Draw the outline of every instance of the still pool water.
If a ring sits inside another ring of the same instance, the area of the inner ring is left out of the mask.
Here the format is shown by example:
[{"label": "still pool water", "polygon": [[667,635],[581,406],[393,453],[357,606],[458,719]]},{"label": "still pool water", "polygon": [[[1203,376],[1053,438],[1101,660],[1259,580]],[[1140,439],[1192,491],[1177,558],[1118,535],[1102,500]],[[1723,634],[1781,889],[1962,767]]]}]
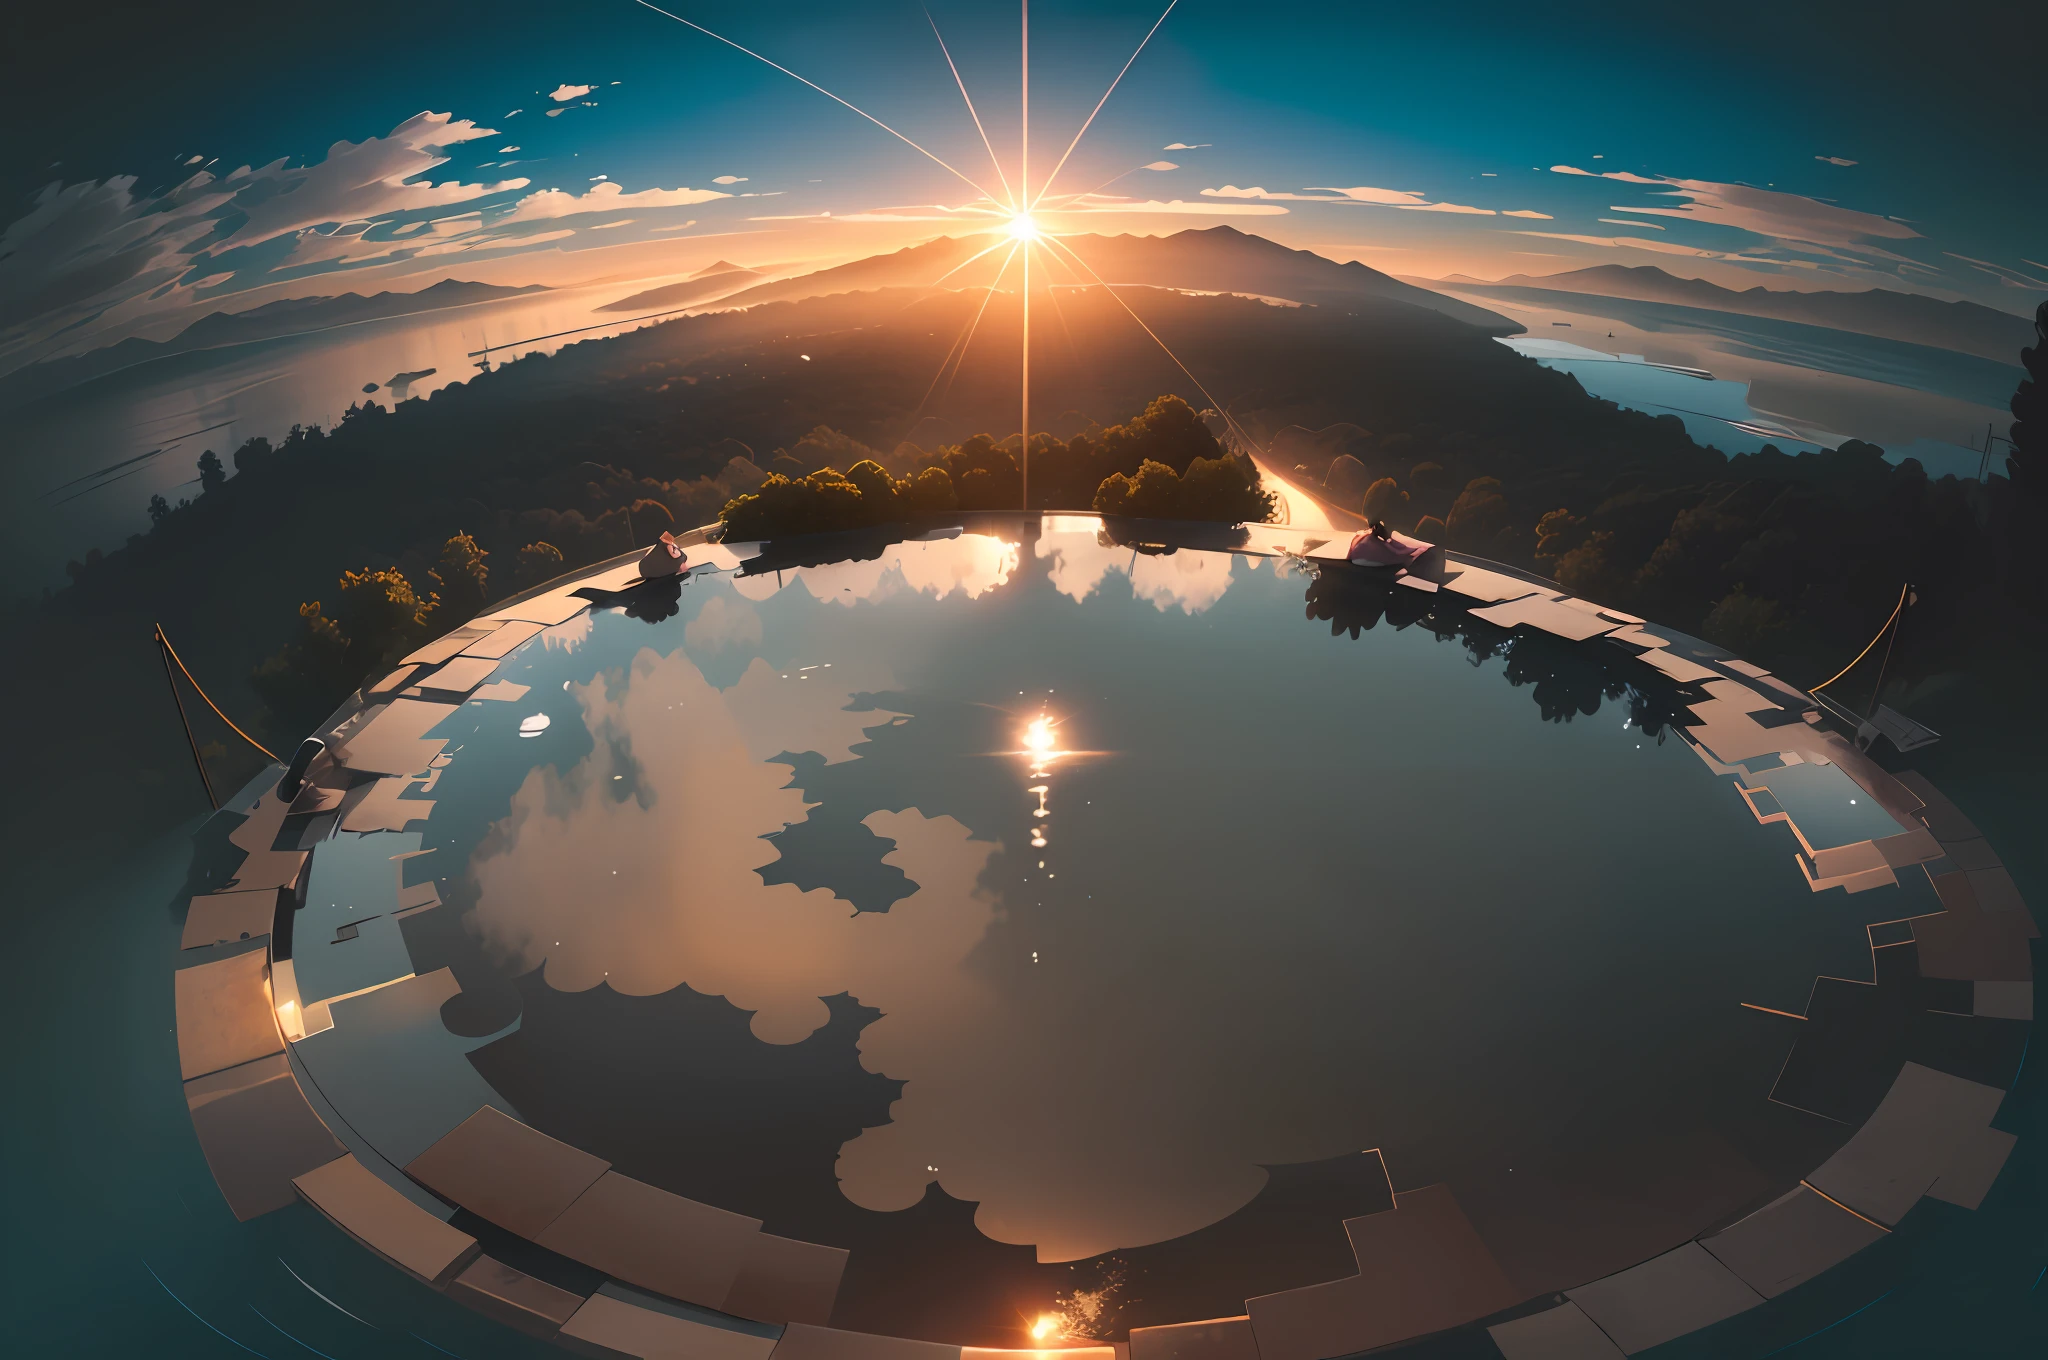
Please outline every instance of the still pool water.
[{"label": "still pool water", "polygon": [[[665,618],[599,611],[546,632],[498,670],[528,697],[457,709],[422,827],[323,842],[294,935],[298,989],[307,1003],[449,968],[461,995],[402,1015],[399,989],[342,1003],[296,1053],[325,1099],[393,1165],[403,1165],[485,1103],[673,1192],[764,1220],[768,1231],[853,1249],[844,1321],[897,1334],[958,1335],[903,1282],[933,1255],[1012,1246],[959,1287],[981,1301],[973,1339],[995,1345],[1014,1323],[997,1304],[1018,1263],[1077,1264],[1121,1281],[1129,1324],[1232,1312],[1272,1279],[1302,1234],[1274,1202],[1300,1181],[1328,1187],[1327,1228],[1365,1207],[1361,1153],[1399,1189],[1446,1182],[1534,1294],[1630,1264],[1794,1183],[1829,1151],[1830,1131],[1764,1099],[1788,1041],[1740,1003],[1797,1009],[1816,974],[1854,967],[1865,946],[1858,913],[1807,891],[1784,828],[1760,826],[1730,787],[1659,723],[1659,692],[1597,675],[1541,703],[1575,644],[1424,626],[1334,636],[1300,616],[1308,580],[1279,559],[1192,550],[1154,557],[1101,540],[1095,520],[1054,518],[1040,528],[891,546],[866,560],[691,581]],[[1815,768],[1844,843],[1897,830],[1838,770]],[[377,912],[400,854],[409,879],[434,878],[444,906],[400,921]],[[1200,1258],[1201,1284],[1168,1278],[1167,1251]]]},{"label": "still pool water", "polygon": [[[1340,1219],[1384,1207],[1386,1191],[1445,1182],[1510,1277],[1535,1292],[1625,1265],[1793,1183],[1839,1140],[1767,1100],[1788,1040],[1744,1003],[1799,1010],[1815,975],[1869,966],[1863,923],[1916,909],[1905,889],[1809,893],[1783,826],[1765,826],[1670,727],[1675,699],[1649,674],[1542,635],[1508,634],[1407,591],[1347,592],[1270,560],[1187,548],[1163,556],[1103,541],[1093,520],[1050,518],[820,566],[692,579],[669,607],[598,611],[542,633],[498,669],[526,697],[456,709],[429,816],[406,830],[322,841],[292,951],[305,998],[357,992],[294,1056],[351,1141],[402,1164],[485,1103],[611,1161],[621,1172],[852,1252],[837,1326],[1001,1343],[1031,1311],[1083,1290],[1109,1298],[1109,1329],[1241,1311],[1245,1296],[1345,1273]],[[11,999],[40,1041],[22,1067],[35,1119],[8,1122],[8,1164],[24,1172],[9,1274],[32,1354],[551,1355],[397,1276],[302,1206],[236,1225],[209,1179],[180,1100],[168,994],[188,851],[163,843],[78,885],[44,883]],[[1764,1355],[1871,1302],[1938,1328],[1967,1280],[2011,1336],[2030,1326],[2023,1268],[2038,1139],[2028,1137],[1982,1215],[1931,1205],[1839,1272],[1670,1353]],[[1842,844],[1886,829],[1817,766],[1772,783],[1812,833]],[[394,856],[443,900],[380,934],[363,916]],[[399,976],[449,970],[460,992],[428,1008],[379,1007]],[[1877,1354],[1863,1322],[1801,1345],[1810,1354]]]}]

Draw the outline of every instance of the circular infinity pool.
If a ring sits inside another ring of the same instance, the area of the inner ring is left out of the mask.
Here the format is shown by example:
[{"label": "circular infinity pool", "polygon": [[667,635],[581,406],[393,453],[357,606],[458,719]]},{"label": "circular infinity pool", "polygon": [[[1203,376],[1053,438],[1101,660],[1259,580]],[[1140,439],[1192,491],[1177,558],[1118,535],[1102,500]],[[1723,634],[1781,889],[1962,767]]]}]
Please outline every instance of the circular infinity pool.
[{"label": "circular infinity pool", "polygon": [[[1698,699],[1622,645],[1494,625],[1463,598],[1312,573],[1288,556],[1114,543],[1095,520],[1051,518],[868,550],[863,559],[701,575],[628,609],[596,609],[545,630],[499,662],[492,686],[430,730],[447,745],[387,829],[319,843],[291,945],[299,994],[333,1021],[294,1046],[312,1084],[359,1138],[401,1168],[486,1104],[659,1189],[760,1221],[767,1233],[849,1249],[833,1326],[986,1345],[1017,1345],[1042,1313],[1072,1338],[1244,1312],[1247,1299],[1357,1274],[1361,1247],[1345,1228],[1432,1186],[1481,1273],[1519,1300],[1631,1266],[1791,1190],[1853,1130],[1773,1096],[1792,1036],[1774,1011],[1801,1013],[1816,974],[1869,974],[1867,922],[1912,914],[1896,884],[1857,897],[1811,890],[1793,836],[1673,726]],[[1837,767],[1791,754],[1750,760],[1747,775],[1817,849],[1895,835],[1901,827]],[[400,903],[431,882],[440,905],[385,913],[395,860]]]}]

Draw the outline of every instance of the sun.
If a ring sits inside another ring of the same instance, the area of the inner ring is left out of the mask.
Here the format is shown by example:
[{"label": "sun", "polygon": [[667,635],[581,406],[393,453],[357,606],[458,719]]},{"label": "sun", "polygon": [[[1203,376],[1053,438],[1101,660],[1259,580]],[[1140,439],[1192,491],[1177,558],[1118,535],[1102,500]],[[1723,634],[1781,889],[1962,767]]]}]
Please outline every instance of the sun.
[{"label": "sun", "polygon": [[[1074,153],[1122,81],[1177,6],[1179,0],[1169,0],[1047,173],[1037,182],[1031,174],[1030,56],[1028,0],[1020,2],[1019,137],[1013,184],[935,21],[926,13],[936,41],[991,162],[999,192],[840,95],[757,52],[649,0],[633,2],[766,65],[850,111],[943,169],[978,195],[961,210],[994,228],[994,241],[952,267],[934,286],[1009,243],[984,299],[946,355],[912,418],[914,424],[943,378],[948,392],[959,372],[988,301],[1001,286],[1013,262],[1021,268],[1021,286],[1018,291],[1019,357],[1020,508],[1030,508],[1031,390],[1030,386],[1032,269],[1057,257],[1070,272],[1077,269],[1114,300],[1164,353],[1229,425],[1233,438],[1246,448],[1261,448],[1121,294],[1083,259],[1062,233],[1047,232],[1033,216],[1042,203],[1054,214],[1096,210],[1085,205],[1107,188],[1144,167],[1136,166],[1084,193],[1051,193]],[[1040,758],[1051,754],[1049,734]]]}]

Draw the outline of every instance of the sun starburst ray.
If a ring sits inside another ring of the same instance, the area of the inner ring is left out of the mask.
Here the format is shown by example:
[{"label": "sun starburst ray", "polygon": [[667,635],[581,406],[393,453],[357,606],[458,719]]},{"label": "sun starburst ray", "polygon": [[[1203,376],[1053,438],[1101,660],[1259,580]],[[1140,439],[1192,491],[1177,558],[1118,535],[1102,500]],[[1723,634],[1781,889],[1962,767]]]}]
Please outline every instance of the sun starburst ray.
[{"label": "sun starburst ray", "polygon": [[1030,207],[1035,208],[1049,190],[1077,146],[1118,85],[1177,4],[1178,0],[1170,0],[1169,4],[1113,80],[1041,187],[1038,197],[1031,199]]},{"label": "sun starburst ray", "polygon": [[[1056,285],[1049,281],[1045,286],[1046,298],[1053,308],[1068,348],[1070,357],[1078,364],[1079,360],[1078,351],[1062,307],[1058,300]],[[1077,278],[1071,266],[1067,264],[1056,255],[1048,252],[1046,259],[1059,262],[1066,271]]]},{"label": "sun starburst ray", "polygon": [[638,4],[729,46],[787,75],[862,117],[919,152],[969,185],[990,202],[999,205],[1002,201],[975,180],[920,144],[833,92],[762,55],[716,32],[652,3],[648,0],[633,0]]},{"label": "sun starburst ray", "polygon": [[1111,285],[1107,284],[1085,259],[1063,242],[1047,237],[1047,241],[1067,253],[1118,303],[1189,379],[1201,393],[1211,408],[1218,412],[1232,431],[1249,446],[1256,447],[1255,443],[1231,415],[1223,403],[1218,402],[1196,375]]},{"label": "sun starburst ray", "polygon": [[954,274],[1003,246],[1006,242],[1004,238],[999,237],[993,244],[977,252],[947,271],[932,282],[928,287],[937,288]]},{"label": "sun starburst ray", "polygon": [[1054,196],[1057,201],[1072,203],[1097,195],[1110,186],[1147,167],[1141,164],[1133,166],[1103,182],[1090,190],[1078,193]]},{"label": "sun starburst ray", "polygon": [[988,288],[960,347],[958,357],[953,366],[952,372],[940,397],[942,401],[950,394],[951,387],[964,367],[964,362],[981,320],[1022,244],[1017,242],[1012,244],[1011,249]]},{"label": "sun starburst ray", "polygon": [[[941,379],[945,376],[955,352],[971,334],[973,326],[978,322],[980,313],[978,309],[974,317],[964,325],[949,346],[924,394],[913,411],[905,438],[914,430]],[[955,273],[1003,246],[1006,242],[999,238],[996,242],[964,260],[932,283],[919,295],[920,299],[929,295]]]},{"label": "sun starburst ray", "polygon": [[984,143],[1004,191],[1004,202],[1013,214],[1017,209],[1018,198],[1009,183],[968,91],[940,31],[927,8],[925,14],[957,85],[976,128]]},{"label": "sun starburst ray", "polygon": [[955,353],[960,347],[975,319],[971,317],[968,322],[964,323],[943,355],[931,381],[917,405],[913,410],[904,438],[908,439],[915,430],[941,379],[945,377]]}]

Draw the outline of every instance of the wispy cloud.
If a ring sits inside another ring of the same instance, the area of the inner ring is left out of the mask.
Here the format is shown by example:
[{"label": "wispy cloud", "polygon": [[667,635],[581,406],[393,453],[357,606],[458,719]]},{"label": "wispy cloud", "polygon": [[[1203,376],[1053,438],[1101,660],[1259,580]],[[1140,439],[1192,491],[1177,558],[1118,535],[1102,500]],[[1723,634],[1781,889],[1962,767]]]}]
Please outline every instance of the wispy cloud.
[{"label": "wispy cloud", "polygon": [[417,178],[446,162],[445,148],[492,135],[495,131],[446,114],[420,113],[405,121],[384,137],[332,144],[321,161],[302,167],[289,167],[282,159],[255,171],[244,167],[220,183],[246,220],[213,246],[215,252],[261,244],[280,236],[325,224],[379,217],[472,200],[526,187],[530,181],[518,178],[488,184],[434,183]]},{"label": "wispy cloud", "polygon": [[940,205],[916,205],[909,207],[888,207],[846,212],[822,211],[813,213],[751,216],[745,220],[756,222],[800,221],[838,223],[916,222],[940,222],[992,228],[998,224],[994,214],[982,209],[958,209]]},{"label": "wispy cloud", "polygon": [[1358,202],[1399,207],[1425,207],[1428,201],[1421,191],[1400,191],[1376,187],[1360,186],[1347,188],[1318,186],[1310,186],[1313,191],[1339,195],[1346,199]]},{"label": "wispy cloud", "polygon": [[[883,211],[856,212],[832,215],[831,221],[840,222],[868,223],[891,222],[957,222],[958,218],[941,214],[923,214]],[[748,220],[778,220],[766,218],[751,218]]]},{"label": "wispy cloud", "polygon": [[1592,246],[1635,249],[1664,254],[1747,263],[1814,267],[1812,263],[1712,250],[1669,241],[1627,237],[1604,237],[1589,235],[1528,230],[1516,230],[1512,234],[1573,242]]},{"label": "wispy cloud", "polygon": [[1668,179],[1672,195],[1690,200],[1684,207],[1672,209],[1629,207],[1625,211],[1682,218],[1731,227],[1778,240],[1843,249],[1894,260],[1902,258],[1869,243],[1875,240],[1919,239],[1920,233],[1887,217],[1845,208],[1799,195],[1748,186],[1707,181]]},{"label": "wispy cloud", "polygon": [[592,92],[595,86],[591,85],[573,85],[564,83],[559,86],[547,96],[558,103],[580,98]]},{"label": "wispy cloud", "polygon": [[1628,172],[1606,172],[1590,171],[1567,165],[1556,165],[1551,167],[1552,173],[1589,177],[1596,177],[1641,184],[1653,184],[1665,182],[1659,179],[1645,177]]},{"label": "wispy cloud", "polygon": [[494,228],[522,221],[562,218],[585,213],[608,213],[624,209],[645,209],[686,206],[733,197],[724,191],[683,187],[672,189],[652,188],[630,193],[614,181],[604,180],[592,185],[586,193],[579,195],[556,189],[543,190],[520,198],[511,213],[491,223]]},{"label": "wispy cloud", "polygon": [[1858,161],[1830,155],[1817,155],[1814,159],[1840,167],[1857,166]]},{"label": "wispy cloud", "polygon": [[1502,215],[1548,220],[1551,215],[1528,209],[1502,210],[1430,199],[1421,191],[1406,191],[1368,186],[1341,187],[1313,186],[1301,193],[1269,191],[1260,186],[1244,187],[1226,185],[1219,188],[1202,190],[1204,196],[1233,199],[1277,200],[1382,206],[1406,210],[1471,215]]},{"label": "wispy cloud", "polygon": [[496,134],[470,121],[428,111],[407,119],[385,136],[334,143],[320,160],[298,166],[281,159],[259,168],[243,166],[222,177],[203,167],[169,189],[139,194],[136,176],[46,186],[0,235],[0,368],[120,338],[194,303],[193,281],[205,278],[216,297],[222,272],[241,282],[333,267],[346,260],[399,248],[362,240],[379,224],[454,204],[484,202],[528,187],[525,178],[479,183],[430,180],[429,174],[448,160],[446,148]]},{"label": "wispy cloud", "polygon": [[1139,168],[1146,170],[1161,172],[1174,170],[1181,168],[1175,163],[1164,160],[1160,160],[1145,165]]},{"label": "wispy cloud", "polygon": [[1224,199],[1247,200],[1277,200],[1319,202],[1344,202],[1343,197],[1325,193],[1299,193],[1270,191],[1260,186],[1239,187],[1227,184],[1218,188],[1206,188],[1201,190],[1202,196]]},{"label": "wispy cloud", "polygon": [[1226,215],[1284,215],[1290,210],[1278,204],[1253,203],[1192,202],[1176,199],[1163,202],[1155,199],[1142,201],[1097,199],[1085,195],[1075,206],[1060,211],[1099,213]]},{"label": "wispy cloud", "polygon": [[[1920,233],[1895,218],[1848,208],[1808,196],[1750,185],[1666,176],[1646,177],[1626,172],[1605,172],[1598,178],[1659,187],[1656,198],[1684,200],[1680,205],[1612,204],[1607,210],[1641,216],[1655,216],[1741,231],[1797,252],[1865,267],[1879,260],[1898,266],[1915,262],[1879,243],[1920,239]],[[1579,176],[1594,174],[1570,165],[1551,166],[1554,173]]]},{"label": "wispy cloud", "polygon": [[724,175],[713,178],[712,183],[728,186],[734,184],[748,182],[748,178],[729,175]]},{"label": "wispy cloud", "polygon": [[[2033,290],[2048,290],[2048,282],[2031,277],[2016,269],[1952,252],[1944,251],[1949,257],[1963,261],[1978,271],[1997,277],[2003,286]],[[2032,264],[2031,260],[2022,262]],[[2044,268],[2038,264],[2035,268]]]},{"label": "wispy cloud", "polygon": [[1177,142],[1165,146],[1161,149],[1168,151],[1178,151],[1207,148],[1213,144],[1189,144]]},{"label": "wispy cloud", "polygon": [[466,237],[432,244],[421,249],[417,255],[422,258],[443,255],[466,254],[515,247],[525,247],[572,238],[579,233],[569,228],[547,232]]},{"label": "wispy cloud", "polygon": [[722,189],[682,186],[630,190],[598,174],[583,192],[554,188],[532,191],[530,179],[436,179],[452,148],[499,134],[449,113],[423,112],[361,142],[337,141],[309,164],[276,163],[220,174],[203,166],[169,189],[141,193],[133,176],[43,188],[24,213],[0,229],[0,371],[178,326],[202,304],[239,306],[307,292],[311,281],[343,271],[406,287],[434,281],[461,259],[486,253],[497,259],[532,247],[553,251],[648,239],[695,225],[673,210],[735,197]]}]

